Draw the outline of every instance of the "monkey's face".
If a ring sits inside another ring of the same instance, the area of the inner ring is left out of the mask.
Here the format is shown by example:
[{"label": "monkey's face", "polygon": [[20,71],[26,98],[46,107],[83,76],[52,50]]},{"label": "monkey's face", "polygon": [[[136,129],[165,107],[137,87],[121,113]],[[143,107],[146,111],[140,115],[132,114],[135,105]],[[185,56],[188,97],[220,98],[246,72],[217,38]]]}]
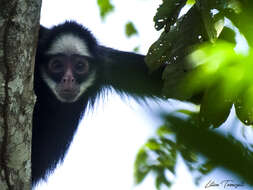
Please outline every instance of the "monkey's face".
[{"label": "monkey's face", "polygon": [[62,102],[67,102],[69,103],[74,102],[92,85],[95,78],[95,72],[93,67],[89,62],[87,57],[78,55],[61,55],[57,55],[49,56],[47,63],[41,68],[41,73],[43,79],[55,95],[58,100]]},{"label": "monkey's face", "polygon": [[84,56],[76,55],[72,55],[68,56],[64,55],[55,55],[50,57],[47,63],[41,69],[42,78],[46,83],[55,95],[58,100],[62,102],[69,102],[69,103],[77,101],[80,96],[92,85],[95,78],[95,72],[92,66]]},{"label": "monkey's face", "polygon": [[69,103],[77,101],[93,83],[95,79],[95,75],[96,71],[94,61],[92,64],[92,57],[84,41],[78,37],[71,34],[66,34],[56,38],[56,39],[49,48],[44,57],[45,58],[43,62],[40,67],[40,70],[42,78],[55,95],[59,101]]}]

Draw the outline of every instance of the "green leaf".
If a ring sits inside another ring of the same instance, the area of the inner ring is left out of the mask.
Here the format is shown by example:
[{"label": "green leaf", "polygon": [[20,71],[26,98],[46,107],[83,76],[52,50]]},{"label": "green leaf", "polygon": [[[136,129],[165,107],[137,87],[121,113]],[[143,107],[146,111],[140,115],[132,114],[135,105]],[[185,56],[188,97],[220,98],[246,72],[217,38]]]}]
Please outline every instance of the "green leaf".
[{"label": "green leaf", "polygon": [[[226,82],[222,82],[218,79],[217,78],[217,82],[213,83],[213,85],[206,91],[201,104],[200,113],[200,121],[202,126],[204,126],[208,127],[212,125],[214,127],[218,127],[223,123],[225,122],[230,112],[233,102],[230,98],[230,96],[226,97],[229,90],[229,89],[226,88]],[[226,91],[228,92],[223,92]]]},{"label": "green leaf", "polygon": [[111,4],[110,0],[97,0],[97,3],[99,7],[100,13],[100,17],[101,15],[102,19],[106,19],[105,18],[108,14],[114,10],[114,6]]},{"label": "green leaf", "polygon": [[136,46],[133,50],[135,52],[139,52],[140,50],[140,46]]},{"label": "green leaf", "polygon": [[187,3],[185,4],[192,5],[196,3],[196,1],[194,0],[187,0]]},{"label": "green leaf", "polygon": [[185,114],[185,115],[189,116],[193,116],[199,113],[197,112],[199,111],[193,111],[185,109],[179,109],[181,110],[177,110],[176,112]]},{"label": "green leaf", "polygon": [[137,184],[141,183],[146,176],[150,170],[150,169],[147,165],[147,161],[148,155],[146,151],[145,151],[144,148],[140,149],[137,155],[134,166],[134,173],[135,183]]},{"label": "green leaf", "polygon": [[160,190],[163,184],[167,186],[168,188],[171,187],[172,183],[166,179],[165,175],[164,174],[164,170],[159,170],[161,171],[157,172],[157,175],[155,183],[157,189]]},{"label": "green leaf", "polygon": [[173,133],[172,132],[170,128],[168,127],[166,126],[168,125],[162,125],[162,126],[158,128],[156,132],[158,136],[163,136],[169,134]]},{"label": "green leaf", "polygon": [[[164,81],[169,83],[172,81],[177,81],[183,77],[179,76],[175,79],[170,77],[175,75],[175,73],[178,73],[178,68],[176,66],[177,72],[173,70],[173,64],[179,64],[183,65],[184,58],[189,52],[189,48],[198,43],[202,42],[206,39],[204,31],[203,33],[204,27],[202,19],[201,21],[201,16],[198,9],[196,7],[192,7],[181,19],[177,20],[176,26],[169,31],[164,31],[156,42],[152,44],[145,59],[151,71],[153,71],[162,66],[160,65],[166,65],[164,76],[169,77]],[[168,89],[168,93],[172,90]]]},{"label": "green leaf", "polygon": [[212,12],[213,6],[214,3],[212,1],[208,0],[200,0],[202,1],[198,1],[197,6],[201,13],[201,15],[205,28],[209,41],[213,43],[214,42],[215,42],[223,28],[224,24],[224,18],[222,14],[217,14],[220,16],[216,17]]},{"label": "green leaf", "polygon": [[[223,83],[222,81],[227,81],[223,85],[230,90],[236,90],[234,85],[238,85],[238,82],[242,79],[243,75],[243,66],[242,64],[244,59],[242,55],[238,54],[234,51],[234,44],[226,43],[221,41],[214,44],[204,44],[200,46],[198,50],[194,51],[189,57],[189,61],[192,62],[192,65],[195,65],[195,69],[189,72],[183,80],[180,88],[185,97],[190,97],[197,94],[202,93],[208,88],[212,86],[212,84],[218,80],[222,80],[221,83],[218,82],[218,85]],[[231,84],[230,80],[233,81]],[[228,87],[225,86],[228,85]]]},{"label": "green leaf", "polygon": [[138,34],[138,33],[133,23],[132,22],[128,22],[125,27],[125,32],[128,37],[130,37],[134,35]]},{"label": "green leaf", "polygon": [[161,149],[161,147],[159,143],[158,144],[157,140],[152,138],[153,139],[148,139],[150,140],[146,143],[146,147],[147,147],[151,150],[157,150]]},{"label": "green leaf", "polygon": [[156,29],[159,30],[166,26],[167,28],[171,28],[169,27],[176,22],[177,18],[182,7],[186,4],[186,0],[163,0],[163,3],[160,5],[154,18],[155,26]]},{"label": "green leaf", "polygon": [[236,113],[239,119],[246,125],[252,125],[253,123],[253,98],[252,100],[253,94],[253,85],[249,86],[248,87],[238,98],[238,99],[235,104]]},{"label": "green leaf", "polygon": [[243,75],[242,84],[240,88],[241,89],[236,101],[235,104],[236,113],[238,117],[244,124],[248,125],[252,125],[253,123],[253,98],[252,100],[253,94],[253,87],[252,83],[253,79],[253,63],[252,65],[253,57],[253,51],[251,50],[248,57],[246,57],[243,61],[245,67],[244,70]]},{"label": "green leaf", "polygon": [[227,118],[230,112],[230,109],[236,98],[241,91],[243,86],[242,80],[245,76],[245,59],[243,55],[237,54],[234,50],[234,45],[228,43],[222,42],[218,42],[215,44],[203,45],[197,50],[191,54],[190,59],[192,61],[196,64],[196,68],[186,76],[182,84],[181,90],[185,97],[189,98],[200,93],[204,93],[203,99],[201,103],[200,114],[200,120],[202,125],[207,126],[214,125],[212,126],[216,127],[220,126]]}]

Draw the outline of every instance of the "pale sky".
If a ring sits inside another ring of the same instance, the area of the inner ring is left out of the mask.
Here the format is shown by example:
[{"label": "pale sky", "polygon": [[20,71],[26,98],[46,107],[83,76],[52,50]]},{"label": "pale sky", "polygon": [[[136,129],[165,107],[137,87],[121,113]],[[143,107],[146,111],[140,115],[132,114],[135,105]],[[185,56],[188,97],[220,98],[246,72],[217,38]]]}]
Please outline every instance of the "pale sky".
[{"label": "pale sky", "polygon": [[[155,190],[154,179],[150,174],[141,185],[134,186],[133,171],[135,157],[139,149],[146,141],[150,137],[155,134],[155,130],[163,122],[159,118],[151,117],[151,113],[158,109],[172,110],[185,105],[176,101],[170,101],[159,106],[153,102],[149,108],[139,104],[130,98],[123,100],[115,94],[109,94],[107,98],[97,101],[96,105],[94,110],[87,113],[80,124],[78,131],[63,164],[49,178],[47,183],[42,183],[35,190],[123,190]],[[141,53],[145,54],[152,43],[159,37],[160,33],[154,29],[153,17],[161,0],[115,0],[111,2],[115,5],[115,11],[106,18],[105,22],[101,21],[97,5],[95,0],[43,0],[43,4],[41,16],[41,24],[48,27],[64,22],[66,20],[75,20],[90,29],[100,43],[106,46],[122,50],[132,51],[136,46],[140,45]],[[181,160],[177,168],[177,179],[172,189],[173,190],[185,189],[190,190],[205,189],[203,185],[199,188],[195,187],[191,177]],[[129,21],[133,21],[140,35],[129,39],[125,37],[124,26]]]}]

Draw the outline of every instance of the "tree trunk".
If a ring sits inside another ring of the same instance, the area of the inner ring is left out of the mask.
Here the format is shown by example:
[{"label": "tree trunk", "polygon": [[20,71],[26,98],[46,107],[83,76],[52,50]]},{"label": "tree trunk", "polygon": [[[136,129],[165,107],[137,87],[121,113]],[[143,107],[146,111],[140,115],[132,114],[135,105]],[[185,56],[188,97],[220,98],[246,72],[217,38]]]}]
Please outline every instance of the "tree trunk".
[{"label": "tree trunk", "polygon": [[26,190],[31,189],[30,183],[31,175],[31,149],[32,127],[32,115],[35,98],[33,91],[33,76],[34,60],[39,24],[39,20],[41,4],[41,0],[1,0],[0,3],[0,84],[0,190],[16,190]]}]

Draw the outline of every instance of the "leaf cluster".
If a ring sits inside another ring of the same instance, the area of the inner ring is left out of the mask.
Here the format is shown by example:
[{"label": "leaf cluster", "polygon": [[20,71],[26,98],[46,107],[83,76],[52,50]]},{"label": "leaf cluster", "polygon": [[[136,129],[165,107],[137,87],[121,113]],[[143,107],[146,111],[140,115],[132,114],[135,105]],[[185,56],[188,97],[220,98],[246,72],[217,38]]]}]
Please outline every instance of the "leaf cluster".
[{"label": "leaf cluster", "polygon": [[[230,112],[231,107],[235,105],[237,115],[242,122],[247,125],[251,125],[253,121],[252,94],[253,88],[251,84],[252,78],[252,59],[253,61],[251,46],[253,32],[245,29],[245,26],[253,27],[249,18],[253,18],[253,6],[251,1],[225,0],[212,1],[204,0],[198,0],[189,10],[189,11],[180,17],[180,11],[187,6],[185,0],[165,0],[158,9],[154,19],[157,30],[164,29],[160,37],[150,48],[147,56],[146,61],[152,72],[161,66],[165,67],[163,75],[164,83],[163,94],[169,98],[175,98],[190,101],[201,104],[200,114],[200,118],[204,126],[209,126],[218,127],[226,120]],[[247,54],[238,53],[235,49],[237,42],[235,39],[237,30],[237,35],[243,35],[245,38],[249,47]],[[231,24],[224,25],[224,20],[229,20]]]},{"label": "leaf cluster", "polygon": [[[167,97],[190,101],[199,104],[200,109],[195,112],[184,110],[171,114],[164,114],[165,124],[157,130],[157,135],[149,140],[141,149],[136,159],[135,170],[136,183],[140,183],[151,171],[156,177],[156,186],[158,190],[164,185],[170,187],[174,181],[167,178],[167,173],[175,174],[175,165],[177,157],[181,155],[192,172],[197,171],[204,176],[217,166],[223,166],[245,179],[247,183],[252,184],[253,180],[250,172],[253,166],[251,162],[253,153],[244,145],[230,135],[221,135],[210,129],[220,127],[227,119],[233,106],[238,118],[245,125],[253,125],[253,88],[252,84],[253,78],[253,54],[252,50],[253,36],[253,25],[251,20],[253,16],[253,1],[247,0],[218,0],[214,1],[206,0],[187,1],[183,0],[163,0],[154,18],[156,30],[163,30],[160,37],[150,48],[145,61],[152,72],[161,67],[165,67],[163,74],[164,84],[163,95]],[[237,35],[246,40],[247,51],[238,51],[238,44]],[[186,119],[178,114],[187,115]],[[186,8],[190,9],[182,14]],[[204,162],[202,156],[206,158]]]},{"label": "leaf cluster", "polygon": [[[135,164],[135,175],[136,183],[139,184],[150,172],[155,174],[157,189],[161,189],[162,186],[170,187],[173,183],[173,179],[168,178],[168,172],[175,176],[175,165],[179,154],[180,154],[189,170],[193,174],[195,174],[195,183],[198,184],[203,177],[217,167],[222,166],[240,176],[249,184],[253,185],[253,178],[250,171],[252,171],[253,167],[252,161],[253,157],[253,151],[229,134],[227,135],[221,134],[209,129],[201,127],[198,123],[198,113],[187,110],[177,110],[179,111],[168,114],[162,114],[165,122],[157,131],[156,137],[151,138],[140,150],[137,156]],[[182,115],[186,116],[188,117],[182,117]]]}]

